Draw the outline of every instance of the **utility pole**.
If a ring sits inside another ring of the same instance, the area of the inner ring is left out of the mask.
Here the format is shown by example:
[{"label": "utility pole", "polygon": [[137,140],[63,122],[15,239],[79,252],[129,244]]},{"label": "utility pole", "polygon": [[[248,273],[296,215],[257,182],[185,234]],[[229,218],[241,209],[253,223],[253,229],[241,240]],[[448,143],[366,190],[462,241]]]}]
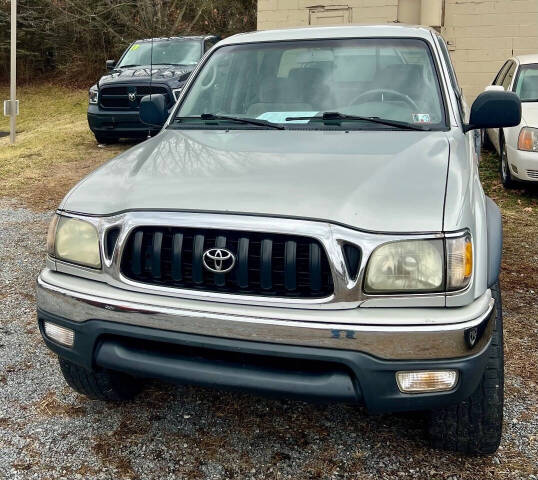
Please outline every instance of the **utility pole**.
[{"label": "utility pole", "polygon": [[16,137],[16,117],[18,113],[18,102],[16,99],[16,32],[17,10],[16,0],[11,0],[11,38],[10,53],[11,51],[10,60],[10,100],[4,101],[4,115],[10,116],[10,143],[14,145]]},{"label": "utility pole", "polygon": [[15,143],[16,135],[16,118],[18,107],[16,99],[16,31],[17,9],[17,5],[16,0],[11,0],[11,56],[10,60],[11,64],[10,81],[10,141],[11,145]]}]

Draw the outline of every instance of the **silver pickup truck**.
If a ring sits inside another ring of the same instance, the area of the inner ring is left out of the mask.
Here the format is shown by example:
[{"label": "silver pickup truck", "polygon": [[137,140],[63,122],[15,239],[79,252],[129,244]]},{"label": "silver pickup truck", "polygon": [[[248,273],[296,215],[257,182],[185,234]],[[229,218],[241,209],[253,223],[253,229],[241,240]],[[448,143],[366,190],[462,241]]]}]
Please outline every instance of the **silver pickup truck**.
[{"label": "silver pickup truck", "polygon": [[45,342],[56,354],[68,385],[89,397],[113,401],[131,398],[142,388],[144,378],[254,391],[260,394],[359,403],[374,412],[417,410],[429,412],[429,432],[434,446],[470,453],[494,453],[501,439],[503,408],[503,333],[499,276],[502,242],[500,210],[484,194],[478,175],[477,129],[513,126],[520,123],[521,103],[514,93],[494,91],[482,93],[469,110],[464,101],[443,38],[429,28],[384,25],[313,28],[259,32],[232,36],[213,47],[193,73],[170,115],[163,95],[144,96],[139,107],[142,122],[162,129],[157,135],[109,161],[75,186],[62,201],[49,228],[47,264],[37,280],[38,322]]}]

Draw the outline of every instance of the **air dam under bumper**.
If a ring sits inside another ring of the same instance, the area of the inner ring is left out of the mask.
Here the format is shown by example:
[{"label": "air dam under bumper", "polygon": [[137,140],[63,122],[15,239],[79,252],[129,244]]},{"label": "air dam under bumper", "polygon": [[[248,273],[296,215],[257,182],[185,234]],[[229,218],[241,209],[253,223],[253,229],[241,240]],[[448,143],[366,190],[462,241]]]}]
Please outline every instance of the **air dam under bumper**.
[{"label": "air dam under bumper", "polygon": [[[91,281],[45,270],[38,280],[38,314],[40,329],[43,335],[43,322],[48,321],[75,330],[74,348],[63,347],[44,336],[46,344],[59,355],[87,368],[105,368],[122,371],[143,377],[158,378],[170,381],[250,390],[259,393],[314,399],[364,403],[370,411],[390,411],[431,409],[457,402],[469,396],[477,386],[486,364],[489,345],[496,311],[489,295],[484,312],[474,320],[451,325],[422,326],[345,324],[279,320],[272,318],[242,316],[240,312],[251,311],[241,306],[234,306],[238,315],[185,310],[186,301],[168,298],[168,302],[177,302],[176,309],[151,303],[165,300],[158,296],[120,290]],[[459,372],[458,385],[449,392],[422,394],[403,394],[398,390],[395,378],[396,370],[455,369]],[[346,311],[305,311],[299,313],[315,319],[321,315],[335,320]],[[473,348],[466,344],[466,332],[477,327],[478,338]],[[98,297],[82,291],[93,288],[97,291],[103,289],[110,290],[108,297]],[[398,309],[353,309],[384,311],[389,319]],[[412,358],[403,358],[409,351],[408,340],[417,350]],[[231,305],[211,304],[212,310],[226,311]],[[456,355],[448,355],[447,338]],[[147,303],[134,303],[132,297],[140,297]],[[116,294],[127,298],[122,301],[115,299]],[[439,309],[441,315],[449,309]],[[375,350],[376,340],[381,346]],[[387,346],[392,342],[392,352]]]}]

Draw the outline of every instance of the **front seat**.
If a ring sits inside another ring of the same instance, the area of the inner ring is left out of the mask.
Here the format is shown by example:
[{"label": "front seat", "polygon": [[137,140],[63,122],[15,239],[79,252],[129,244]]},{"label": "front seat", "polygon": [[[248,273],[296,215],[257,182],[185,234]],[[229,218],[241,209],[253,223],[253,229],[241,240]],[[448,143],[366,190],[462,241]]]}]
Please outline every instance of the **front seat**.
[{"label": "front seat", "polygon": [[289,82],[296,89],[301,100],[305,103],[312,105],[313,110],[324,110],[330,96],[330,88],[326,81],[328,77],[323,70],[318,68],[296,68],[289,71]]},{"label": "front seat", "polygon": [[252,104],[247,110],[247,115],[251,117],[257,117],[267,112],[305,112],[313,110],[311,105],[302,101],[302,97],[295,87],[288,79],[265,78],[260,84],[257,102]]}]

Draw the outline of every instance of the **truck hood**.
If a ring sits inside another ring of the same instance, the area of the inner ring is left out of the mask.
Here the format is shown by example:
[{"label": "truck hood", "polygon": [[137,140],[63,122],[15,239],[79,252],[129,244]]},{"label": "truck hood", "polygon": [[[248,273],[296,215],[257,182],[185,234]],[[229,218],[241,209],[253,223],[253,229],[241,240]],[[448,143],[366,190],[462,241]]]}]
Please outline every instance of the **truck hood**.
[{"label": "truck hood", "polygon": [[183,65],[179,66],[169,65],[161,65],[152,67],[148,66],[140,66],[129,68],[124,68],[116,70],[102,77],[97,84],[100,87],[107,84],[114,83],[129,83],[133,82],[138,83],[141,81],[145,82],[149,82],[151,76],[153,81],[161,83],[174,82],[181,82],[186,80],[195,67],[195,65]]},{"label": "truck hood", "polygon": [[75,186],[62,203],[60,210],[97,215],[109,215],[123,211],[144,209],[200,211],[269,215],[318,219],[372,231],[400,232],[441,231],[449,154],[448,140],[443,132],[381,131],[345,131],[207,130],[174,130],[168,129],[106,163]]}]

